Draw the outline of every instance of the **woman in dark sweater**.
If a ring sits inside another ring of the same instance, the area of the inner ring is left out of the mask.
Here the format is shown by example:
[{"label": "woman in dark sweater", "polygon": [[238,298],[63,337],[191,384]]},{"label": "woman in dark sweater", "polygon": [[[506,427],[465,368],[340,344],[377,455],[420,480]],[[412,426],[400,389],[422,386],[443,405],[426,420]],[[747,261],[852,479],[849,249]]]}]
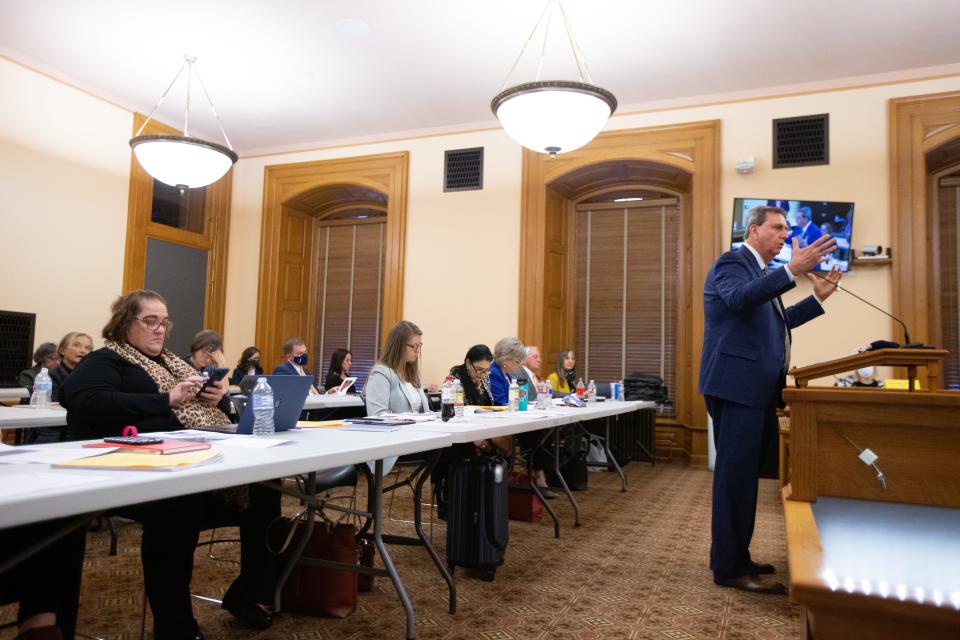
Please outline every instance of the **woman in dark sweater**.
[{"label": "woman in dark sweater", "polygon": [[[70,332],[63,337],[57,349],[59,364],[48,371],[51,381],[51,402],[59,402],[60,390],[67,376],[70,375],[83,358],[91,351],[93,344],[89,335],[79,332]],[[62,441],[66,439],[66,427],[42,427],[28,430],[26,437],[27,444],[41,444]]]},{"label": "woman in dark sweater", "polygon": [[[113,305],[111,319],[103,329],[104,347],[87,356],[63,385],[61,403],[67,408],[68,438],[85,439],[119,435],[126,425],[134,425],[142,432],[229,424],[228,418],[217,406],[228,389],[225,379],[201,390],[203,379],[192,366],[163,347],[165,339],[172,326],[164,299],[154,291],[138,290],[119,298]],[[241,574],[224,595],[222,606],[250,627],[263,630],[271,625],[270,615],[258,606],[273,588],[273,561],[264,544],[268,523],[280,513],[280,494],[259,484],[225,490],[188,495],[120,509],[119,514],[143,523],[141,550],[147,596],[153,610],[155,639],[203,638],[192,612],[190,589],[194,551],[201,528],[229,518],[239,524],[241,541]]]},{"label": "woman in dark sweater", "polygon": [[[330,365],[324,386],[327,393],[338,389],[344,380],[350,376],[350,369],[352,365],[352,351],[345,349],[336,349],[331,356]],[[351,387],[347,393],[356,393],[355,387]]]},{"label": "woman in dark sweater", "polygon": [[462,364],[450,368],[450,374],[456,377],[460,382],[464,391],[464,404],[476,406],[490,406],[494,405],[490,389],[489,371],[494,359],[491,351],[488,346],[480,344],[474,346],[469,349]]},{"label": "woman in dark sweater", "polygon": [[239,385],[245,376],[249,375],[262,376],[264,371],[260,365],[260,351],[255,347],[251,346],[246,348],[242,353],[237,365],[232,374],[230,380],[230,385]]}]

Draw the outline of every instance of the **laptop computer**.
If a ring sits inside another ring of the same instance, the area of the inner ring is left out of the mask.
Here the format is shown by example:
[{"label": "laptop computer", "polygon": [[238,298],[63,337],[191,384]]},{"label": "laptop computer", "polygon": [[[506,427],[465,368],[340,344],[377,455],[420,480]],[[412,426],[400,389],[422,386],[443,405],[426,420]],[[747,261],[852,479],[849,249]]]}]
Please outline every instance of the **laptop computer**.
[{"label": "laptop computer", "polygon": [[[270,375],[265,377],[273,392],[274,398],[274,427],[277,432],[288,430],[296,426],[312,381],[312,376],[302,376]],[[254,417],[250,402],[246,402],[241,412],[237,430],[237,434],[252,434],[253,429]],[[249,389],[250,394],[258,376],[246,376],[241,382],[241,389]],[[248,382],[246,378],[252,378],[252,384]]]}]

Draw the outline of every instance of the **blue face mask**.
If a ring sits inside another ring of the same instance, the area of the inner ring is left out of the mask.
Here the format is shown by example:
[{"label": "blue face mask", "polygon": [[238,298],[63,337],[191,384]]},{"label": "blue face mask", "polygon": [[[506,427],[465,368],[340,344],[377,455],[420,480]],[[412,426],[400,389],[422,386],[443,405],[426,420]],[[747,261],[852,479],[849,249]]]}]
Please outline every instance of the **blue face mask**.
[{"label": "blue face mask", "polygon": [[293,358],[293,362],[302,367],[306,365],[308,361],[308,357],[305,353],[300,355]]}]

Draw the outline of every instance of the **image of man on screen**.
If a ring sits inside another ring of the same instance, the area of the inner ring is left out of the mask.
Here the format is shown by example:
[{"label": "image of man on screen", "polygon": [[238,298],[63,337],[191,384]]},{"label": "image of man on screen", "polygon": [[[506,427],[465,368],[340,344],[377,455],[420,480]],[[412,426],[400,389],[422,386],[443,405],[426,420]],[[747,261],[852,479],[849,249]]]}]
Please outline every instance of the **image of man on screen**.
[{"label": "image of man on screen", "polygon": [[[757,205],[747,213],[744,245],[722,255],[708,272],[704,292],[705,328],[699,387],[713,421],[713,433],[717,452],[713,485],[711,566],[716,584],[754,592],[778,594],[786,593],[784,585],[767,577],[776,571],[772,565],[755,563],[748,552],[754,527],[759,477],[777,477],[777,410],[790,360],[791,330],[824,313],[822,303],[835,291],[842,273],[835,267],[823,279],[810,274],[836,247],[833,237],[824,234],[804,248],[794,236],[790,260],[783,268],[768,270],[767,265],[781,252],[790,232],[783,208]],[[789,308],[783,305],[780,295],[796,286],[795,279],[804,273],[811,283],[814,293]]]},{"label": "image of man on screen", "polygon": [[823,235],[823,233],[818,225],[812,223],[812,215],[809,207],[804,206],[797,211],[796,218],[796,225],[793,229],[789,239],[798,238],[800,247],[805,247],[810,245]]}]

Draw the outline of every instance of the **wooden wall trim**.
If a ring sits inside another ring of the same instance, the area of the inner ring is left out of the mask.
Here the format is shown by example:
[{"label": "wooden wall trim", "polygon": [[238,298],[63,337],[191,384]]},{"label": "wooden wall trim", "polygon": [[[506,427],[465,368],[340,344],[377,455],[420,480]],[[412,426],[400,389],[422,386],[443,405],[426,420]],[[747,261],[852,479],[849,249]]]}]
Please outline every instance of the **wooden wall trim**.
[{"label": "wooden wall trim", "polygon": [[[518,335],[525,343],[543,345],[544,326],[545,216],[548,185],[558,178],[582,167],[603,162],[645,160],[678,168],[690,174],[692,179],[683,202],[690,212],[684,211],[685,226],[682,230],[681,270],[683,287],[678,325],[677,400],[677,419],[682,422],[706,427],[706,411],[697,391],[700,352],[703,338],[703,288],[705,275],[721,251],[720,207],[720,120],[675,125],[603,132],[587,146],[552,160],[541,154],[524,149],[522,168],[519,306]],[[567,314],[568,335],[573,336],[573,314]]]},{"label": "wooden wall trim", "polygon": [[[286,203],[311,190],[329,185],[352,184],[366,187],[387,194],[387,205],[383,291],[381,306],[381,340],[395,322],[402,319],[409,153],[404,151],[366,156],[266,166],[264,170],[264,190],[260,255],[260,272],[257,302],[256,339],[266,357],[265,362],[270,366],[280,361],[282,341],[289,336],[283,335],[279,313],[281,301],[280,236],[281,222],[289,213]],[[303,338],[308,340],[312,334],[314,308],[309,303],[306,314],[301,320]],[[311,268],[306,272],[304,285],[308,294],[317,269]]]},{"label": "wooden wall trim", "polygon": [[[892,292],[893,296],[892,310],[909,328],[913,340],[928,342],[936,336],[939,318],[930,313],[933,253],[928,243],[930,228],[930,210],[925,153],[930,151],[931,140],[941,144],[948,142],[944,133],[953,130],[952,140],[959,135],[956,125],[960,124],[960,91],[891,99],[889,106],[891,244],[894,251]],[[891,321],[893,335],[899,335],[900,327]]]},{"label": "wooden wall trim", "polygon": [[[209,251],[204,318],[204,327],[222,334],[224,325],[229,227],[233,169],[229,170],[223,178],[207,187],[204,214],[206,218],[203,235],[151,222],[151,211],[153,180],[142,167],[131,150],[131,161],[122,293],[142,288],[144,283],[147,238],[153,238]],[[142,134],[164,134],[181,135],[180,131],[151,119]],[[136,133],[146,118],[142,114],[134,113],[132,133]]]}]

